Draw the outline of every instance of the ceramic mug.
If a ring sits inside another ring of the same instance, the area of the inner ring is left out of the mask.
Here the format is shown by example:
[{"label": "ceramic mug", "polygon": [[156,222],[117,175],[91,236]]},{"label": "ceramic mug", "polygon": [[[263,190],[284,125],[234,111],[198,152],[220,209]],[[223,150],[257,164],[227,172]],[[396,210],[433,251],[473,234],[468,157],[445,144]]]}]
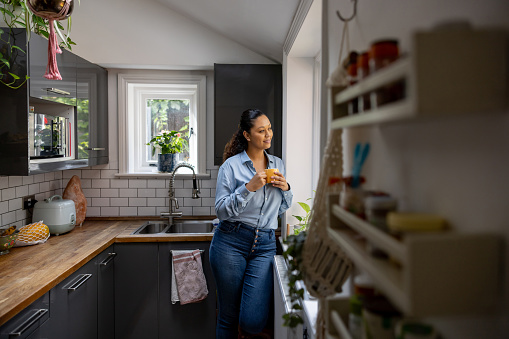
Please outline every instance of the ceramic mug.
[{"label": "ceramic mug", "polygon": [[273,181],[274,180],[270,177],[274,175],[274,172],[279,172],[277,168],[271,168],[269,169],[265,169],[266,175],[267,175],[266,182],[268,183],[272,183]]}]

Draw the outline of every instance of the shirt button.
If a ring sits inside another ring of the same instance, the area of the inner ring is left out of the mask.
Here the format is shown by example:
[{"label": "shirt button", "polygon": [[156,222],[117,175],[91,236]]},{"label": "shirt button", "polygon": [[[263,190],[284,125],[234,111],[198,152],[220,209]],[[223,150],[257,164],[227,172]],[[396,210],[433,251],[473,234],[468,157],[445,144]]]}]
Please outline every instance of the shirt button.
[{"label": "shirt button", "polygon": [[254,250],[251,251],[254,252]]},{"label": "shirt button", "polygon": [[264,215],[262,212],[261,215]]},{"label": "shirt button", "polygon": [[255,240],[255,243],[257,243],[257,240]]}]

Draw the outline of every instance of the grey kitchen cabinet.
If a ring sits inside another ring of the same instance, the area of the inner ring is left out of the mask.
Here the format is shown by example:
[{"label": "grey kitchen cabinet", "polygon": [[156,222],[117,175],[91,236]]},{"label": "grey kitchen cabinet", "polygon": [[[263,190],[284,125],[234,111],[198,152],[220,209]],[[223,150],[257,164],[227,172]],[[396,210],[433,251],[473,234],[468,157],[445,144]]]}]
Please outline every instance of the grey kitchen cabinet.
[{"label": "grey kitchen cabinet", "polygon": [[46,325],[43,330],[43,325],[49,323],[49,293],[46,293],[41,297],[23,310],[6,323],[0,327],[0,339],[10,339],[14,338],[25,339],[29,339],[49,338],[44,333],[44,329],[48,329]]},{"label": "grey kitchen cabinet", "polygon": [[98,293],[97,297],[98,303],[97,313],[98,317],[98,339],[114,339],[115,328],[114,324],[115,320],[115,300],[114,269],[116,253],[114,250],[114,246],[112,245],[105,250],[94,259],[97,268],[98,284]]},{"label": "grey kitchen cabinet", "polygon": [[[209,250],[210,242],[167,242],[169,243],[159,243],[159,338],[215,338],[216,316],[217,303],[216,302],[216,290],[215,281],[212,275],[209,258]],[[206,299],[198,303],[194,303],[182,305],[179,303],[171,304],[171,250],[194,250],[196,249],[204,250],[201,255],[203,267],[209,293]]]},{"label": "grey kitchen cabinet", "polygon": [[[63,49],[61,54],[57,54],[57,64],[63,80],[49,80],[43,77],[46,69],[48,40],[33,33],[28,43],[25,29],[15,29],[3,28],[2,41],[0,45],[0,52],[11,65],[10,72],[19,76],[22,80],[16,80],[14,86],[21,86],[15,90],[0,83],[0,156],[0,175],[10,175],[23,176],[69,169],[91,166],[108,162],[107,74],[105,70],[80,58],[71,52]],[[38,160],[31,159],[31,150],[34,146],[34,133],[29,133],[31,107],[35,113],[68,118],[69,132],[65,133],[69,151],[64,158],[57,158]],[[77,94],[83,95],[86,90],[86,103],[91,107],[86,114],[78,114]],[[76,136],[78,128],[87,129],[87,142],[81,143]],[[9,40],[26,51],[15,49],[10,53],[10,46],[3,42]],[[4,74],[1,81],[10,82],[8,75]],[[80,148],[87,148],[83,151],[87,156],[80,155]],[[21,84],[27,75],[28,82]]]},{"label": "grey kitchen cabinet", "polygon": [[65,339],[69,338],[78,339],[93,339],[97,338],[98,328],[98,305],[97,301],[98,289],[98,285],[97,268],[94,260],[91,260],[66,279],[56,286],[50,292],[50,319],[51,323],[50,334],[50,339]]},{"label": "grey kitchen cabinet", "polygon": [[158,269],[158,243],[116,243],[114,247],[117,254],[114,267],[115,277],[115,339],[128,339],[133,338],[154,339],[158,338],[158,313],[157,309],[158,301],[158,288],[159,284]]},{"label": "grey kitchen cabinet", "polygon": [[77,57],[77,105],[76,105],[78,121],[76,125],[76,129],[77,151],[76,155],[78,159],[87,159],[89,166],[108,163],[108,101],[107,71],[99,66],[89,62],[81,57]]}]

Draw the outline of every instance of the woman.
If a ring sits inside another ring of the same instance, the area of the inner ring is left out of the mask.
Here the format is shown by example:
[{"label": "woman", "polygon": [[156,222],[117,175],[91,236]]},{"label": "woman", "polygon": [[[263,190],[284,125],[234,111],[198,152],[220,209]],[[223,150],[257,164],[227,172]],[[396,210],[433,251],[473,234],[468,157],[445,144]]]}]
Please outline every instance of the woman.
[{"label": "woman", "polygon": [[[218,173],[215,202],[215,210],[220,223],[215,232],[210,248],[210,260],[217,287],[219,311],[215,336],[219,339],[260,337],[269,339],[269,336],[261,333],[267,322],[271,305],[273,292],[272,261],[276,251],[276,241],[274,232],[278,225],[277,217],[290,207],[293,195],[285,178],[284,164],[280,158],[267,154],[265,150],[270,148],[273,134],[270,121],[264,113],[256,109],[249,109],[242,113],[238,130],[226,146],[223,156],[223,163]],[[272,177],[273,183],[267,184],[267,175],[264,171],[269,168],[278,168]]]}]

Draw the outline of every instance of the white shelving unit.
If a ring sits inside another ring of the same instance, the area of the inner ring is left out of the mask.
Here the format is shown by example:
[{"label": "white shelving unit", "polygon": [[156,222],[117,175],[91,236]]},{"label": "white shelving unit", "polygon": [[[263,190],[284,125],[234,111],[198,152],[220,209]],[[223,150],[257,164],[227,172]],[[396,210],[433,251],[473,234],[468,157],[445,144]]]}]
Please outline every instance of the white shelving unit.
[{"label": "white shelving unit", "polygon": [[349,306],[349,302],[347,298],[328,298],[326,301],[326,306],[327,313],[326,326],[327,330],[325,334],[326,339],[352,339],[351,335],[346,324],[348,323]]},{"label": "white shelving unit", "polygon": [[[330,216],[329,235],[345,252],[354,264],[371,276],[377,288],[390,299],[392,303],[408,316],[434,316],[438,315],[482,313],[492,311],[496,305],[501,277],[500,273],[502,242],[498,236],[491,234],[463,234],[450,231],[406,236],[400,241],[345,210],[335,203],[340,197],[336,194],[330,196],[329,212]],[[379,259],[372,256],[366,249],[367,242],[386,251],[391,259]]]},{"label": "white shelving unit", "polygon": [[[356,84],[336,94],[334,98],[333,120],[331,124],[332,129],[387,122],[419,117],[500,111],[507,107],[508,86],[507,75],[508,63],[507,32],[500,30],[467,30],[456,31],[440,31],[416,33],[413,39],[412,55],[401,59],[369,76]],[[365,112],[348,116],[348,103],[396,81],[404,84],[404,96],[401,100],[395,101]]]}]

